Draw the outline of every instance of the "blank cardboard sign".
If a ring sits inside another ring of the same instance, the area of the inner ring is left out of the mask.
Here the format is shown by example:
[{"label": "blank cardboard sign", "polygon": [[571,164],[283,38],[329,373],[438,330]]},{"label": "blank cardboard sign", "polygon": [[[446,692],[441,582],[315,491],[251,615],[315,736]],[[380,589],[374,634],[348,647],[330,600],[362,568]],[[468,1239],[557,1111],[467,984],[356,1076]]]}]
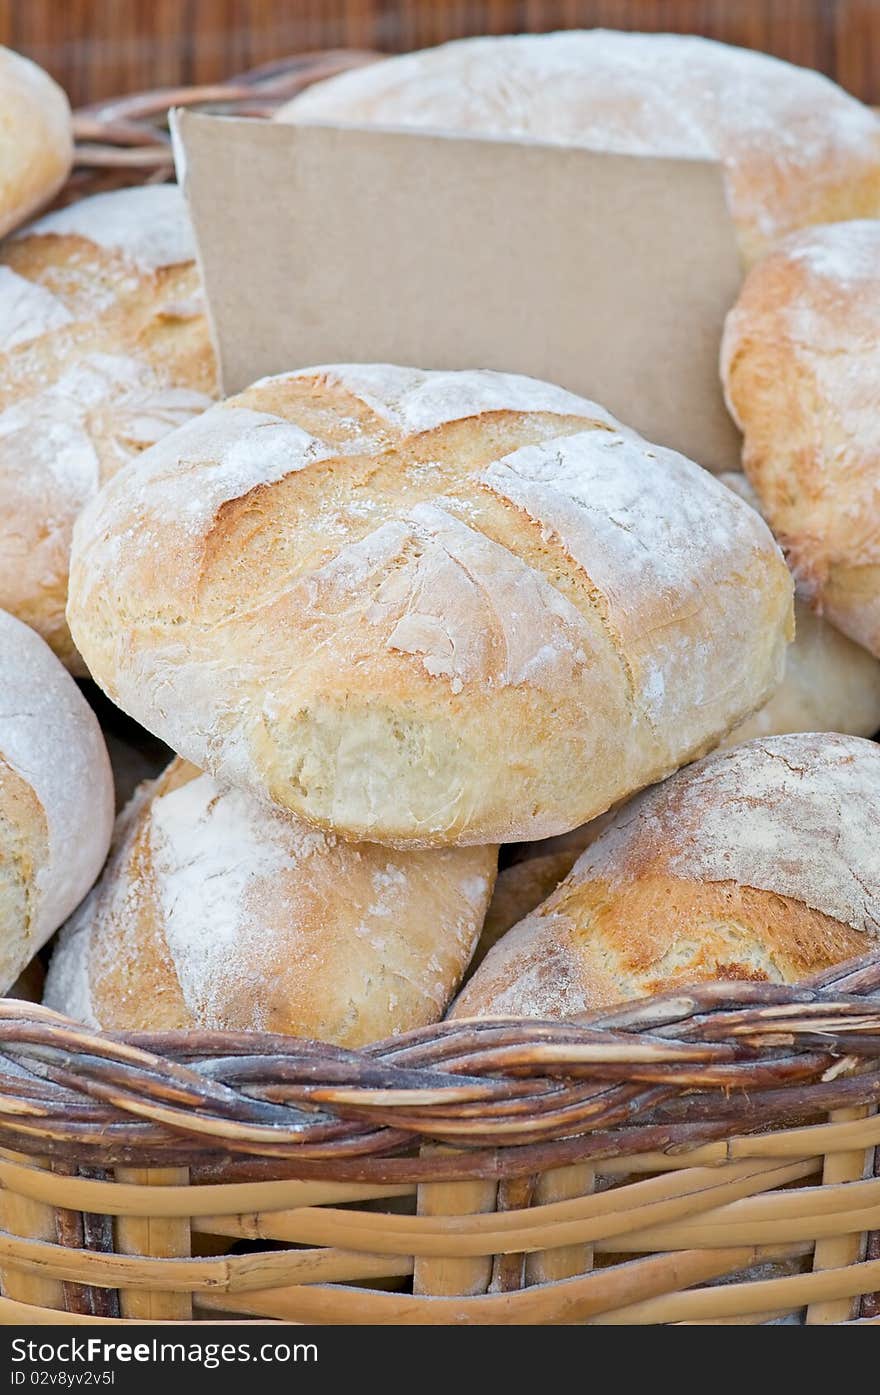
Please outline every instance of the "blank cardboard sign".
[{"label": "blank cardboard sign", "polygon": [[378,361],[445,369],[483,367],[525,373],[554,382],[599,402],[652,440],[677,448],[713,469],[737,467],[739,441],[722,403],[716,364],[723,318],[738,290],[742,270],[717,162],[634,157],[520,141],[331,126],[295,126],[177,112],[173,120],[179,175],[189,201],[226,392],[235,392],[263,375],[320,363]]}]

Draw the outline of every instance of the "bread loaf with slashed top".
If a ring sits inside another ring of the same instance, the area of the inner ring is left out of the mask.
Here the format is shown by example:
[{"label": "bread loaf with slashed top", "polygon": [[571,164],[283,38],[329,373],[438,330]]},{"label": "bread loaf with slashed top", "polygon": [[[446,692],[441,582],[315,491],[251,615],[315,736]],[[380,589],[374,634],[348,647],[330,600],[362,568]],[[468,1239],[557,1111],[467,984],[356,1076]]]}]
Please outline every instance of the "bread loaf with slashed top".
[{"label": "bread loaf with slashed top", "polygon": [[5,235],[48,202],[62,185],[71,167],[73,152],[71,113],[67,97],[59,85],[42,68],[24,56],[0,46],[0,236]]},{"label": "bread loaf with slashed top", "polygon": [[788,239],[750,272],[725,323],[720,365],[728,406],[744,434],[742,466],[758,496],[763,513],[786,552],[803,600],[848,636],[880,659],[880,226],[880,221],[861,220],[802,231]]},{"label": "bread loaf with slashed top", "polygon": [[68,615],[74,637],[95,678],[121,707],[201,768],[350,838],[418,846],[509,842],[563,833],[707,749],[768,696],[779,677],[791,623],[791,582],[778,548],[759,516],[698,466],[621,428],[602,408],[549,384],[495,372],[426,372],[381,364],[307,369],[262,381],[174,433],[114,476],[80,518],[75,533]]},{"label": "bread loaf with slashed top", "polygon": [[875,947],[880,929],[880,746],[868,740],[834,734],[803,734],[757,739],[728,751],[716,752],[624,805],[553,893],[495,944],[453,1007],[454,1017],[562,1017],[703,980],[736,979],[790,983]]}]

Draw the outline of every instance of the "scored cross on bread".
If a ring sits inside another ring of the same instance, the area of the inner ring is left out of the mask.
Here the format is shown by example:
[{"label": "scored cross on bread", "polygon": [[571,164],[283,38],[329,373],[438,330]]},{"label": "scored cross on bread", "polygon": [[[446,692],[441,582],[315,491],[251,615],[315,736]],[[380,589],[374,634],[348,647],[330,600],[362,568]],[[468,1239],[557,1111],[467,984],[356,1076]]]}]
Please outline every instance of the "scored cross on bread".
[{"label": "scored cross on bread", "polygon": [[82,516],[75,533],[69,614],[72,633],[93,674],[116,702],[193,763],[348,837],[408,845],[492,843],[554,835],[580,823],[706,750],[766,698],[779,678],[791,625],[792,585],[778,548],[759,516],[692,461],[643,441],[594,404],[537,380],[490,372],[432,373],[381,364],[314,368],[265,380],[185,426],[119,472]]}]

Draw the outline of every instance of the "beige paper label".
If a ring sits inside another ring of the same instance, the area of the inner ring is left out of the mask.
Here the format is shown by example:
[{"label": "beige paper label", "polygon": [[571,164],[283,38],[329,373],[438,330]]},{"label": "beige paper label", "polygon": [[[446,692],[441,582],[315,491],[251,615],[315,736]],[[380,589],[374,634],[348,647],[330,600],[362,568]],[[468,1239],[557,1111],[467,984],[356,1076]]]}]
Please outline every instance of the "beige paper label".
[{"label": "beige paper label", "polygon": [[524,373],[559,384],[605,405],[628,425],[718,471],[739,466],[739,438],[724,408],[717,373],[722,322],[742,280],[738,251],[717,162],[615,155],[527,142],[331,126],[294,126],[181,112],[173,114],[178,170],[190,205],[226,392],[236,392],[260,376],[320,363],[377,361],[446,369],[482,367]]}]

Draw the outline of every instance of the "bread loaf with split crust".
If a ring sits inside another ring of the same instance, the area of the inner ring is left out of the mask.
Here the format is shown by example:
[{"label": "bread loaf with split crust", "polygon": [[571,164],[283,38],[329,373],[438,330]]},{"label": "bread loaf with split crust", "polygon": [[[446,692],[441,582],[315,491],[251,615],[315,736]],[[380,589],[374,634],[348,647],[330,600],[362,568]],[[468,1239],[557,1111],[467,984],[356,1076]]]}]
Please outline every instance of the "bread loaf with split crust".
[{"label": "bread loaf with split crust", "polygon": [[408,846],[511,842],[565,832],[714,745],[735,723],[764,702],[779,678],[791,624],[791,580],[762,519],[698,466],[629,432],[593,403],[533,379],[491,372],[429,372],[383,365],[344,365],[303,370],[264,380],[198,418],[119,471],[82,515],[76,527],[68,613],[74,638],[96,679],[120,706],[197,766],[348,838]]},{"label": "bread loaf with split crust", "polygon": [[43,69],[27,58],[6,48],[0,48],[0,236],[4,236],[52,198],[64,183],[72,164],[73,145],[70,107],[65,93]]},{"label": "bread loaf with split crust", "polygon": [[880,745],[834,734],[805,734],[761,739],[709,756],[625,805],[548,899],[497,942],[453,1006],[453,1017],[562,1017],[703,980],[728,978],[789,983],[873,948],[880,931]]},{"label": "bread loaf with split crust", "polygon": [[721,367],[728,406],[744,434],[743,467],[759,498],[762,511],[783,546],[805,602],[880,659],[880,222],[857,221],[804,231],[792,237],[749,273],[737,303],[727,317],[722,346]]},{"label": "bread loaf with split crust", "polygon": [[354,846],[261,804],[240,791],[226,789],[177,759],[156,782],[145,785],[118,820],[114,851],[100,883],[62,933],[52,961],[46,991],[47,1004],[89,1024],[116,1031],[191,1028],[279,1032],[355,1046],[440,1019],[472,956],[494,881],[498,850],[486,848],[399,852],[368,845]]}]

